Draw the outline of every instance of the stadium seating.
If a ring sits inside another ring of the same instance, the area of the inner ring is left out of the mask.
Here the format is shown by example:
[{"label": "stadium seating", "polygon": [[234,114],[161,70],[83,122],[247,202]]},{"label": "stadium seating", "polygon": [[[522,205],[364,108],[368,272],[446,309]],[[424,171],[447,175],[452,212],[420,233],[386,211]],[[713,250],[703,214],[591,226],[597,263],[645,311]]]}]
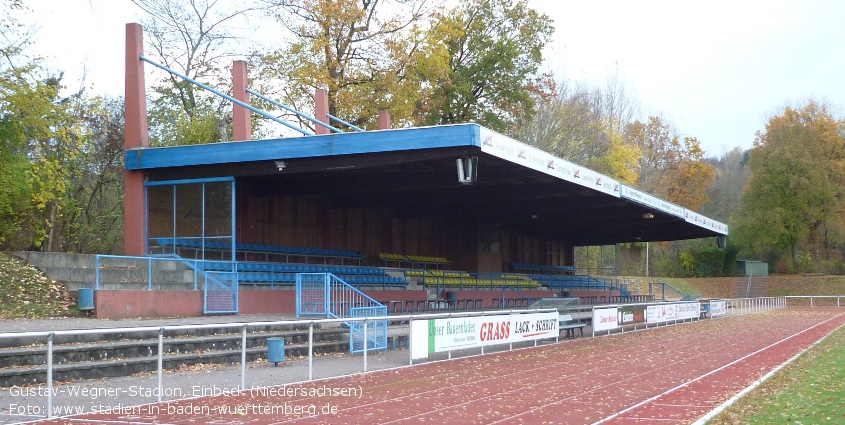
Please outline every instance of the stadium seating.
[{"label": "stadium seating", "polygon": [[392,266],[402,268],[406,267],[416,269],[438,269],[442,267],[448,268],[451,264],[451,261],[443,257],[400,254],[396,253],[379,253],[379,258],[385,263],[385,267]]},{"label": "stadium seating", "polygon": [[[360,252],[348,250],[316,248],[281,246],[256,244],[235,242],[236,258],[245,260],[252,257],[261,258],[267,262],[271,260],[280,260],[286,263],[295,262],[311,263],[316,260],[325,264],[329,259],[345,260],[351,260],[356,264],[360,265],[363,257]],[[163,253],[174,253],[182,255],[186,252],[196,254],[201,250],[224,253],[231,250],[231,243],[212,239],[194,238],[174,238],[161,237],[152,239],[158,244],[157,248],[161,249]]]},{"label": "stadium seating", "polygon": [[379,286],[405,289],[407,281],[400,277],[389,276],[383,269],[375,267],[346,266],[336,265],[313,265],[297,263],[236,262],[216,261],[205,261],[200,263],[200,267],[206,271],[217,272],[233,272],[233,267],[238,274],[239,284],[244,285],[256,286],[295,285],[297,273],[331,273],[352,286]]},{"label": "stadium seating", "polygon": [[529,274],[539,273],[544,274],[552,274],[575,275],[576,271],[575,267],[569,266],[560,266],[536,264],[524,263],[510,263],[514,270]]},{"label": "stadium seating", "polygon": [[540,287],[539,283],[533,281],[527,276],[512,274],[487,274],[471,273],[463,271],[443,270],[406,270],[405,274],[406,279],[413,278],[419,281],[426,286],[444,286],[448,288],[461,289],[488,289],[508,287],[515,288],[535,289]]}]

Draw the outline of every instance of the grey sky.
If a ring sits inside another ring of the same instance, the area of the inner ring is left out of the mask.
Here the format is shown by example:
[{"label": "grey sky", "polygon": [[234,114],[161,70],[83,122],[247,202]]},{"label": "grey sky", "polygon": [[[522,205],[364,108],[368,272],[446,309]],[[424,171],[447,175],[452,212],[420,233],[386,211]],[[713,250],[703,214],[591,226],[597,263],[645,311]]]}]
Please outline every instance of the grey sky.
[{"label": "grey sky", "polygon": [[[528,4],[555,19],[554,41],[547,47],[545,68],[570,81],[600,86],[613,72],[642,105],[642,114],[662,114],[681,134],[698,137],[708,154],[717,155],[736,146],[750,148],[756,131],[763,130],[767,117],[789,102],[796,103],[811,98],[828,102],[837,109],[845,105],[845,1],[720,0],[704,2],[669,0],[600,0],[596,1],[530,0]],[[124,24],[138,20],[138,9],[127,0],[31,0],[26,2],[33,10],[28,19],[42,28],[36,35],[36,53],[51,58],[49,64],[65,71],[65,83],[72,89],[78,87],[84,70],[87,84],[96,93],[123,94]]]}]

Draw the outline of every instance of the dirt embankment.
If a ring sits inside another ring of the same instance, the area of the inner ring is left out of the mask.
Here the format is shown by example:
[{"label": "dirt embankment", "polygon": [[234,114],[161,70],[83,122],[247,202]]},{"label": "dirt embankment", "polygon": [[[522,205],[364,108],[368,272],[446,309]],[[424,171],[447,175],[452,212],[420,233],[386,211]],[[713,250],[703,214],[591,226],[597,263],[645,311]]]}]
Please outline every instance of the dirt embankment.
[{"label": "dirt embankment", "polygon": [[[845,295],[845,276],[833,275],[810,275],[773,275],[767,278],[754,278],[765,282],[765,296],[781,296],[836,295]],[[726,277],[724,278],[689,278],[684,280],[690,285],[695,288],[702,294],[703,298],[723,298],[738,297],[737,288],[744,287],[748,277]]]}]

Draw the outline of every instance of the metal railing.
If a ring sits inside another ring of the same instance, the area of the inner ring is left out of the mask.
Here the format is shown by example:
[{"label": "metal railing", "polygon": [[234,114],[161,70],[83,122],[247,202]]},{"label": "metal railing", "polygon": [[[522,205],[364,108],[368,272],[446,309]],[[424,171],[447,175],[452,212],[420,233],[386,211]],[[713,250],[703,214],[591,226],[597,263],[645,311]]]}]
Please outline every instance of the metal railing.
[{"label": "metal railing", "polygon": [[[459,312],[430,314],[365,317],[352,317],[312,320],[296,320],[206,324],[181,325],[154,327],[133,327],[75,330],[0,333],[0,339],[46,338],[46,390],[38,394],[45,394],[46,410],[46,417],[53,417],[53,398],[55,393],[53,379],[54,361],[54,340],[58,336],[108,335],[119,334],[126,336],[147,332],[157,332],[157,391],[155,391],[157,402],[162,402],[164,373],[164,349],[166,332],[211,329],[232,329],[241,331],[240,390],[246,392],[247,339],[251,327],[259,331],[270,326],[308,326],[308,381],[314,380],[313,373],[314,345],[314,325],[354,323],[362,322],[363,371],[368,372],[367,346],[368,342],[367,332],[368,322],[381,320],[400,321],[408,321],[409,341],[412,336],[413,321],[430,319],[540,313],[557,311],[553,309],[535,309],[533,310],[505,310],[481,312]],[[409,350],[409,366],[414,364],[413,353]]]},{"label": "metal railing", "polygon": [[[140,284],[146,286],[146,290],[152,290],[154,282],[161,280],[155,278],[155,272],[164,274],[170,272],[177,274],[187,272],[191,273],[190,280],[183,280],[174,284],[187,283],[192,285],[193,290],[197,290],[204,286],[205,281],[215,279],[203,264],[214,262],[209,260],[203,260],[185,259],[177,256],[147,257],[123,256],[98,254],[95,258],[95,289],[101,289],[103,272],[108,271],[119,275],[117,282],[110,279],[106,283],[125,285]],[[179,265],[187,267],[179,270]]]}]

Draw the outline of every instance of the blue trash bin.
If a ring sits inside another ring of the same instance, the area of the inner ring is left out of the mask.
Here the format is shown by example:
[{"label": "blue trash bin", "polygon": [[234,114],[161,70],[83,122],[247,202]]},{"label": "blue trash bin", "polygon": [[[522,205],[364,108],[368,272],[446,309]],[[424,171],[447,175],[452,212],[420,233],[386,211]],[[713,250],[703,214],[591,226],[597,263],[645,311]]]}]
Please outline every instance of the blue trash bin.
[{"label": "blue trash bin", "polygon": [[272,337],[267,339],[267,345],[268,349],[267,360],[273,363],[275,367],[281,362],[285,362],[285,339],[282,337]]},{"label": "blue trash bin", "polygon": [[80,288],[78,295],[78,310],[82,311],[94,310],[94,289],[90,288]]}]

